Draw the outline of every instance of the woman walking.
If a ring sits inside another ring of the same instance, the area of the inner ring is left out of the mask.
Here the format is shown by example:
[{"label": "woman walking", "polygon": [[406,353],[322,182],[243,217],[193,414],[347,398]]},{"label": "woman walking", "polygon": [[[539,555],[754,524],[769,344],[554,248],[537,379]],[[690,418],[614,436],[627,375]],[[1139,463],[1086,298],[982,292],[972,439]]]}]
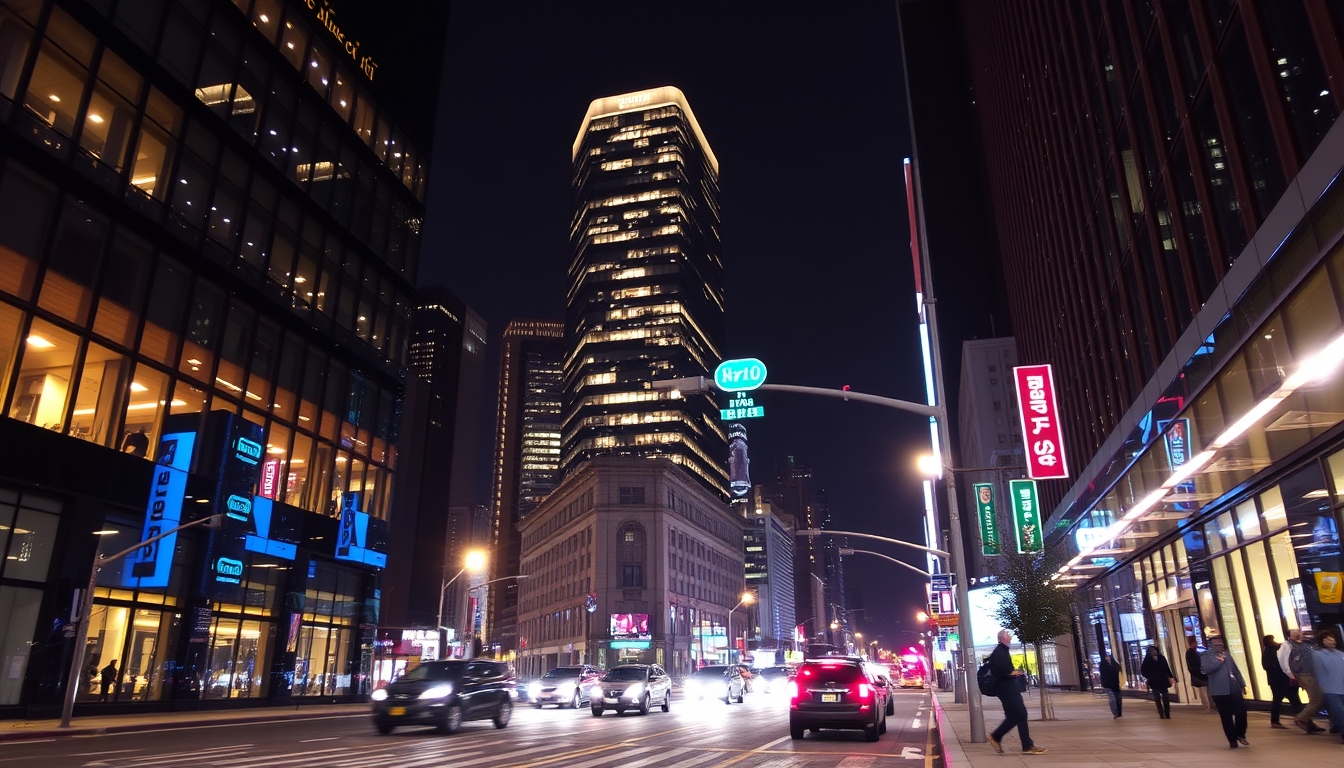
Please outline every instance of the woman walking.
[{"label": "woman walking", "polygon": [[1119,719],[1122,715],[1122,704],[1121,677],[1123,670],[1121,666],[1111,653],[1106,653],[1101,661],[1099,669],[1100,685],[1106,691],[1109,705],[1115,719]]},{"label": "woman walking", "polygon": [[[1324,629],[1319,634],[1320,647],[1313,654],[1313,664],[1316,679],[1323,695],[1333,729],[1344,733],[1344,650],[1340,650],[1340,637],[1334,629]],[[1344,735],[1340,738],[1344,742]]]},{"label": "woman walking", "polygon": [[1141,673],[1146,680],[1156,702],[1160,718],[1165,719],[1170,719],[1170,688],[1175,684],[1175,679],[1169,664],[1156,646],[1149,646],[1144,660],[1141,667]]},{"label": "woman walking", "polygon": [[1243,695],[1245,679],[1233,659],[1228,655],[1221,635],[1211,631],[1209,638],[1210,649],[1201,656],[1202,671],[1209,677],[1208,688],[1218,710],[1222,726],[1230,748],[1235,749],[1241,746],[1250,746],[1246,738],[1247,722],[1247,710]]},{"label": "woman walking", "polygon": [[1287,700],[1293,708],[1291,713],[1294,717],[1302,707],[1298,693],[1298,688],[1283,670],[1278,658],[1278,654],[1281,646],[1271,634],[1263,637],[1263,646],[1261,664],[1267,674],[1273,698],[1270,713],[1271,727],[1277,729],[1287,729],[1280,721],[1282,701]]},{"label": "woman walking", "polygon": [[1193,635],[1186,636],[1187,646],[1185,657],[1186,665],[1192,687],[1197,691],[1206,713],[1216,713],[1215,709],[1208,693],[1208,677],[1203,674],[1201,668],[1201,659],[1198,647],[1198,639]]}]

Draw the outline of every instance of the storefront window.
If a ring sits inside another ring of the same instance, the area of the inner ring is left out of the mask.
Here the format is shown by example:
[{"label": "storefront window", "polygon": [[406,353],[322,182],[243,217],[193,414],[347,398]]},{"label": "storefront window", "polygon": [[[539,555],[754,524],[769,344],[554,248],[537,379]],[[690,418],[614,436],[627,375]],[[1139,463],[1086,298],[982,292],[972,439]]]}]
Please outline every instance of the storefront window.
[{"label": "storefront window", "polygon": [[[1264,671],[1259,663],[1262,636],[1257,619],[1256,607],[1251,598],[1251,592],[1242,558],[1244,552],[1231,554],[1227,559],[1231,568],[1237,603],[1234,613],[1229,614],[1225,613],[1224,625],[1235,623],[1239,616],[1242,623],[1246,657],[1246,665],[1241,667],[1245,675],[1253,696],[1267,698],[1269,689]],[[1263,555],[1262,549],[1259,554]]]},{"label": "storefront window", "polygon": [[207,682],[203,687],[203,697],[209,699],[238,698],[257,698],[266,696],[268,680],[269,622],[216,617],[211,635]]},{"label": "storefront window", "polygon": [[160,416],[168,402],[170,380],[168,376],[147,365],[141,364],[136,367],[135,374],[131,380],[129,396],[124,415],[124,425],[118,446],[121,451],[152,460],[158,443]]},{"label": "storefront window", "polygon": [[294,696],[344,695],[351,693],[355,659],[349,652],[358,615],[358,593],[361,579],[360,575],[350,570],[324,565],[310,565],[313,570],[306,593],[295,663]]},{"label": "storefront window", "polygon": [[[0,706],[15,705],[19,703],[21,690],[31,649],[42,596],[42,590],[0,586],[0,671]],[[5,524],[6,512],[0,505],[0,524]]]},{"label": "storefront window", "polygon": [[1237,608],[1234,597],[1234,592],[1228,568],[1228,557],[1219,557],[1212,562],[1218,610],[1222,618],[1221,622],[1212,626],[1220,630],[1237,666],[1245,673],[1249,674],[1251,667],[1248,661],[1246,646],[1237,618]]}]

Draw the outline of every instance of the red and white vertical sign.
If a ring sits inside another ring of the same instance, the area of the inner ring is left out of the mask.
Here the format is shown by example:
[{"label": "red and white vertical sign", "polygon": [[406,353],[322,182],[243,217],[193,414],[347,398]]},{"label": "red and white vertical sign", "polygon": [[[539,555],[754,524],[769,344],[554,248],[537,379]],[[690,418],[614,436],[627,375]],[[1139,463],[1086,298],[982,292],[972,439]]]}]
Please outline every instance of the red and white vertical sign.
[{"label": "red and white vertical sign", "polygon": [[1057,479],[1069,477],[1051,367],[1047,365],[1015,366],[1014,377],[1029,477],[1033,479]]}]

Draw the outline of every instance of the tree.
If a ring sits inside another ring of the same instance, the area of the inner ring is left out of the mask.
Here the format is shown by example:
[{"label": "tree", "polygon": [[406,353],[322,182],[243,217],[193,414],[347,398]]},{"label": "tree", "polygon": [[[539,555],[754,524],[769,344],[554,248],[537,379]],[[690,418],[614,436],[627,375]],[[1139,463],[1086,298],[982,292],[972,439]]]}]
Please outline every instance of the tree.
[{"label": "tree", "polygon": [[[1059,556],[1043,553],[1005,554],[995,590],[1002,600],[996,616],[1003,627],[1012,631],[1023,643],[1032,645],[1035,649],[1037,669],[1043,672],[1042,659],[1042,645],[1057,636],[1069,633],[1071,629],[1073,596],[1070,588],[1049,580],[1064,562]],[[1041,720],[1055,720],[1047,688],[1042,680],[1040,687]]]}]

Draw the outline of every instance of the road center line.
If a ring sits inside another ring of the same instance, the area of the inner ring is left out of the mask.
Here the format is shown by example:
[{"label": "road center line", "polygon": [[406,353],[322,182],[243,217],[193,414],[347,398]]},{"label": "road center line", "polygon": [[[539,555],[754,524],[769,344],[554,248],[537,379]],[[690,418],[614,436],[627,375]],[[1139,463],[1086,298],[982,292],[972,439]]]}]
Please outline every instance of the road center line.
[{"label": "road center line", "polygon": [[328,737],[308,739],[304,740],[300,740],[300,743],[308,743],[325,741],[332,740],[336,740],[342,737]]}]

